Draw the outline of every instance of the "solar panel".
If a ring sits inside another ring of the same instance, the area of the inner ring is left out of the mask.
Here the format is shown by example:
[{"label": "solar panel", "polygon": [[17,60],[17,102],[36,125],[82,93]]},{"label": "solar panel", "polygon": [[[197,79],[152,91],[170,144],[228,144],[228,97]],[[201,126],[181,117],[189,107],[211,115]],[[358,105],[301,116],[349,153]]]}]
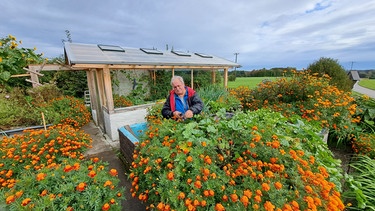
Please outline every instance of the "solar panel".
[{"label": "solar panel", "polygon": [[213,58],[213,56],[207,54],[201,53],[194,53],[197,55],[204,58]]},{"label": "solar panel", "polygon": [[162,55],[164,54],[160,51],[159,51],[156,49],[141,48],[140,49],[140,50],[148,54],[155,54]]},{"label": "solar panel", "polygon": [[125,52],[125,50],[119,46],[111,45],[106,45],[98,44],[98,47],[103,51],[114,51],[121,52]]},{"label": "solar panel", "polygon": [[189,56],[190,58],[191,54],[186,52],[180,51],[174,51],[172,50],[171,52],[179,56]]}]

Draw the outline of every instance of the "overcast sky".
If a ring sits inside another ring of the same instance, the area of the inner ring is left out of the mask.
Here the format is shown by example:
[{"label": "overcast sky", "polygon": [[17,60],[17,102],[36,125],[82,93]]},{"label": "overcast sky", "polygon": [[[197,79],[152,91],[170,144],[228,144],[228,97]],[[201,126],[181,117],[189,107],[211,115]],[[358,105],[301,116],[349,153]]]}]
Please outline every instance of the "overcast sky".
[{"label": "overcast sky", "polygon": [[165,51],[167,44],[169,49],[212,54],[235,62],[235,53],[239,53],[236,60],[244,70],[278,67],[294,67],[301,69],[323,57],[335,58],[346,70],[355,69],[375,69],[375,0],[206,0],[88,0],[0,0],[0,38],[6,37],[10,34],[23,42],[22,47],[31,48],[37,47],[37,53],[43,53],[46,58],[58,57],[63,54],[63,39],[67,40],[65,29],[70,31],[72,41],[78,43],[118,45],[123,47],[154,48]]}]

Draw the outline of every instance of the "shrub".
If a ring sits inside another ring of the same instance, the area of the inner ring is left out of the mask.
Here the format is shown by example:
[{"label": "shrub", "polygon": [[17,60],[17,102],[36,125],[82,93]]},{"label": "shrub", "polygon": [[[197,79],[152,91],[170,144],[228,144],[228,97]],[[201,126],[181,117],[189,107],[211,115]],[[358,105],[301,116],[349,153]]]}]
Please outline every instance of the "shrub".
[{"label": "shrub", "polygon": [[351,91],[352,88],[354,84],[353,83],[347,75],[344,68],[339,64],[338,60],[334,60],[336,59],[322,57],[322,58],[309,65],[307,69],[311,71],[313,73],[318,73],[321,75],[319,76],[328,75],[333,79],[330,82],[330,84],[337,87],[341,90],[347,91]]},{"label": "shrub", "polygon": [[264,210],[285,209],[294,209],[343,210],[344,206],[340,198],[340,180],[343,176],[339,170],[339,162],[332,158],[332,154],[321,140],[318,134],[320,127],[316,127],[297,117],[288,120],[278,113],[274,113],[267,110],[259,110],[254,112],[244,113],[237,112],[232,118],[227,119],[224,111],[219,112],[216,117],[202,116],[201,120],[193,121],[176,122],[172,120],[166,120],[159,124],[151,124],[135,150],[134,159],[129,177],[132,181],[132,195],[149,204],[149,208],[161,210],[230,210],[259,209]]},{"label": "shrub", "polygon": [[289,78],[280,78],[275,81],[267,81],[258,85],[258,87],[252,90],[246,87],[240,87],[231,90],[231,94],[237,97],[241,102],[245,110],[256,110],[260,108],[268,108],[280,112],[285,116],[298,115],[309,121],[316,121],[320,122],[321,126],[325,128],[329,128],[331,137],[338,142],[349,142],[353,127],[352,122],[359,121],[351,117],[356,113],[356,105],[353,97],[347,92],[341,90],[336,87],[329,84],[329,77],[319,77],[315,74],[311,75],[307,72],[295,72],[293,76]]}]

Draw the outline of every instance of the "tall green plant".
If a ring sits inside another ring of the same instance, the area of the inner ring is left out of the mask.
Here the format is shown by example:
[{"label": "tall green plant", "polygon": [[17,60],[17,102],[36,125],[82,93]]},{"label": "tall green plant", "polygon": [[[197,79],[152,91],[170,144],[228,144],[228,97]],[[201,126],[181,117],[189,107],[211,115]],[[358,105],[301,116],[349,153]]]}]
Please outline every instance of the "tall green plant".
[{"label": "tall green plant", "polygon": [[26,71],[22,69],[30,64],[35,64],[43,62],[42,54],[38,54],[35,52],[37,48],[31,49],[19,47],[22,43],[22,41],[17,41],[15,37],[11,35],[8,36],[0,39],[0,86],[9,90],[12,87],[18,86],[19,87],[27,87],[31,85],[31,84],[25,81],[24,78],[11,78],[12,75],[20,74],[24,74]]},{"label": "tall green plant", "polygon": [[346,175],[346,185],[348,186],[348,190],[344,192],[343,197],[347,200],[353,203],[353,205],[346,208],[353,210],[375,210],[375,187],[374,183],[375,173],[375,160],[370,158],[367,156],[358,156],[357,158],[350,166],[354,171],[350,175]]}]

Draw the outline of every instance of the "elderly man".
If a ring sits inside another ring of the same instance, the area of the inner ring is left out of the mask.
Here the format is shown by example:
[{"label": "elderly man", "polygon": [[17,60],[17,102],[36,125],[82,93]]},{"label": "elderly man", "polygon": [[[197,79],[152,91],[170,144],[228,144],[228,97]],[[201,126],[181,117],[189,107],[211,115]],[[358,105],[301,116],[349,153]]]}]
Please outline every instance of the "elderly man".
[{"label": "elderly man", "polygon": [[194,114],[198,114],[202,111],[203,107],[203,103],[196,91],[189,87],[185,85],[182,76],[174,76],[171,80],[172,89],[164,104],[162,109],[162,113],[163,117],[167,118],[184,119],[188,118],[192,118]]}]

